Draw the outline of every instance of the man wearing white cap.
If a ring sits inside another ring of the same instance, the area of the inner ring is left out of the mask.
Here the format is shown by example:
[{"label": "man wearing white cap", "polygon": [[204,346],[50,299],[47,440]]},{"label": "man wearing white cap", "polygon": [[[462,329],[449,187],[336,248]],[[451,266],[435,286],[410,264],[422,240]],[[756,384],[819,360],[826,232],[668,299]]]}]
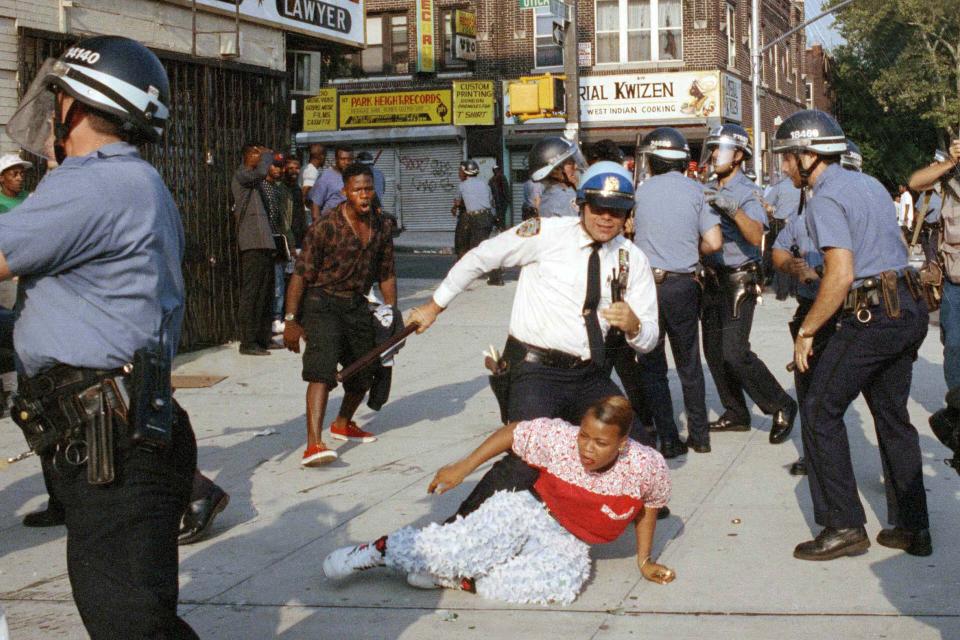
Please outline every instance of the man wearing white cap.
[{"label": "man wearing white cap", "polygon": [[28,194],[23,188],[26,169],[32,168],[32,163],[21,159],[17,154],[7,154],[0,157],[0,213],[5,213],[13,209],[25,200]]}]

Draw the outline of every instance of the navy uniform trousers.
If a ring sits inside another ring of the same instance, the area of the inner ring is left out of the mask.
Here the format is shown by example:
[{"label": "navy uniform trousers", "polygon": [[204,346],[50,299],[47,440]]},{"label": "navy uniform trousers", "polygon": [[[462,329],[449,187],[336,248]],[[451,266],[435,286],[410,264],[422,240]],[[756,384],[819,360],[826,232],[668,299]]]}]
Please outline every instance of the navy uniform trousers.
[{"label": "navy uniform trousers", "polygon": [[664,339],[669,339],[682,389],[687,416],[689,437],[695,442],[709,442],[709,436],[705,403],[705,382],[700,358],[699,325],[701,289],[692,274],[675,275],[670,274],[657,287],[661,336],[655,348],[648,353],[638,356],[642,383],[646,401],[653,418],[661,443],[669,442],[678,438],[667,374],[668,370]]},{"label": "navy uniform trousers", "polygon": [[803,444],[816,523],[826,527],[845,528],[862,526],[867,520],[858,495],[844,419],[846,410],[859,393],[863,393],[875,424],[885,481],[889,524],[911,530],[929,528],[918,434],[910,422],[907,405],[911,384],[913,363],[927,332],[928,314],[924,301],[915,301],[901,280],[899,287],[901,315],[898,319],[889,317],[882,304],[871,308],[872,320],[863,324],[850,314],[843,315],[836,333],[829,341],[817,364],[801,408]]},{"label": "navy uniform trousers", "polygon": [[[603,398],[612,395],[624,394],[610,378],[606,370],[593,364],[579,369],[564,369],[545,366],[541,364],[521,361],[513,366],[511,375],[508,417],[509,421],[520,421],[543,417],[563,419],[577,425],[586,411],[591,405]],[[475,510],[489,497],[499,490],[523,491],[531,488],[539,476],[539,471],[529,466],[514,454],[510,452],[495,463],[479,482],[448,522],[459,516],[465,516]],[[637,433],[640,428],[639,422],[635,419],[631,434]],[[510,361],[509,353],[505,349],[505,357]]]},{"label": "navy uniform trousers", "polygon": [[750,413],[744,397],[745,391],[766,415],[772,414],[791,405],[794,401],[782,388],[766,366],[751,349],[749,340],[756,303],[756,295],[747,295],[740,304],[739,317],[734,319],[732,297],[725,284],[719,287],[709,282],[704,294],[702,321],[704,354],[725,412],[721,416],[739,424],[750,425]]},{"label": "navy uniform trousers", "polygon": [[178,554],[177,539],[182,515],[190,498],[196,464],[196,444],[189,421],[174,419],[172,444],[166,450],[152,451],[132,446],[120,437],[115,459],[116,480],[107,486],[94,486],[87,482],[85,465],[74,466],[66,462],[62,453],[42,458],[45,474],[49,472],[51,496],[63,504],[67,533],[67,566],[75,602],[86,629],[93,640],[114,639],[119,640],[136,639],[192,640],[198,637],[177,614],[178,592]]}]

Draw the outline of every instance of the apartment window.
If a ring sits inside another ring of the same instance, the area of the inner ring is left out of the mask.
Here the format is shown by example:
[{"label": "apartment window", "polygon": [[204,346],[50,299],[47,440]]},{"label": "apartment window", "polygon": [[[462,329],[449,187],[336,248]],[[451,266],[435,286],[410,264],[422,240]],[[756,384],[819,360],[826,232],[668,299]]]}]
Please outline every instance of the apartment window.
[{"label": "apartment window", "polygon": [[442,59],[443,67],[448,69],[465,68],[467,65],[467,61],[455,58],[454,55],[454,13],[455,9],[445,9],[441,15],[441,23],[443,31],[443,57]]},{"label": "apartment window", "polygon": [[316,94],[320,86],[321,64],[321,54],[317,52],[292,51],[288,53],[288,68],[290,75],[291,93]]},{"label": "apartment window", "polygon": [[736,6],[727,3],[726,8],[726,30],[727,42],[728,60],[727,65],[731,68],[736,67],[737,40],[736,42]]},{"label": "apartment window", "polygon": [[780,70],[781,64],[781,59],[779,45],[773,45],[773,58],[774,82],[775,90],[779,92],[781,88],[780,80],[781,76]]},{"label": "apartment window", "polygon": [[814,109],[814,86],[812,82],[807,82],[805,85],[805,103],[808,109]]},{"label": "apartment window", "polygon": [[407,14],[380,14],[367,17],[366,25],[367,37],[367,48],[352,56],[353,64],[361,69],[364,74],[375,75],[401,73],[409,73],[409,60]]},{"label": "apartment window", "polygon": [[535,9],[535,64],[536,68],[563,66],[563,48],[553,40],[553,18],[548,7],[540,7]]},{"label": "apartment window", "polygon": [[598,64],[677,60],[681,60],[683,56],[682,43],[682,0],[596,0],[596,58]]},{"label": "apartment window", "polygon": [[785,47],[785,57],[784,74],[788,83],[793,83],[793,78],[794,70],[791,63],[791,47],[789,41],[788,41]]}]

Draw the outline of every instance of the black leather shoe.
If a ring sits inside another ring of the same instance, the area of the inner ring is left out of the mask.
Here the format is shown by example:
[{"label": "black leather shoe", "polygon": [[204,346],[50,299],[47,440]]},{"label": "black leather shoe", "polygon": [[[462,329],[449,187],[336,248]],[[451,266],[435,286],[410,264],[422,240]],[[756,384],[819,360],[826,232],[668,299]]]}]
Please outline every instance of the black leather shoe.
[{"label": "black leather shoe", "polygon": [[728,431],[733,432],[744,432],[750,430],[750,425],[739,422],[736,422],[724,417],[722,417],[717,420],[709,423],[708,427],[710,431],[720,432],[724,432]]},{"label": "black leather shoe", "polygon": [[270,355],[269,351],[263,348],[258,345],[246,345],[240,346],[239,351],[240,355],[261,356]]},{"label": "black leather shoe", "polygon": [[659,450],[662,456],[666,459],[671,459],[687,453],[687,445],[678,438],[660,445]]},{"label": "black leather shoe", "polygon": [[899,528],[881,530],[876,539],[878,544],[886,547],[904,550],[910,555],[919,556],[928,556],[932,554],[932,543],[928,528],[915,531]]},{"label": "black leather shoe", "polygon": [[787,440],[792,430],[798,409],[797,402],[792,402],[787,407],[779,410],[774,414],[769,439],[770,444],[779,444]]},{"label": "black leather shoe", "polygon": [[803,457],[801,457],[790,466],[789,471],[790,475],[799,476],[807,475],[807,469],[805,461]]},{"label": "black leather shoe", "polygon": [[502,280],[498,280],[490,279],[486,282],[490,286],[505,286],[505,282]]},{"label": "black leather shoe", "polygon": [[669,507],[665,506],[659,509],[657,516],[657,520],[663,520],[670,517],[671,513]]},{"label": "black leather shoe", "polygon": [[202,539],[208,532],[216,515],[223,511],[229,503],[229,495],[217,486],[206,496],[191,502],[183,516],[178,537],[178,545],[192,544]]},{"label": "black leather shoe", "polygon": [[56,510],[52,509],[48,506],[46,509],[28,514],[23,519],[23,525],[27,527],[48,527],[65,525],[65,516],[62,510]]},{"label": "black leather shoe", "polygon": [[699,453],[710,453],[711,451],[709,440],[700,441],[688,437],[688,438],[685,444],[687,448]]},{"label": "black leather shoe", "polygon": [[830,527],[825,527],[814,540],[801,543],[794,550],[794,557],[801,560],[822,561],[830,560],[845,556],[857,555],[866,551],[871,544],[864,527],[858,527],[837,529]]}]

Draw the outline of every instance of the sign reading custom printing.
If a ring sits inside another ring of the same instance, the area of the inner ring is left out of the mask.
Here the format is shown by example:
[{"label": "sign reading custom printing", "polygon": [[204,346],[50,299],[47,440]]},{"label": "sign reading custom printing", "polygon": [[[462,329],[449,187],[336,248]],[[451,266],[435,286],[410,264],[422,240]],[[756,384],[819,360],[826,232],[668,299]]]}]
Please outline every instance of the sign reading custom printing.
[{"label": "sign reading custom printing", "polygon": [[489,126],[495,124],[495,102],[493,81],[454,81],[453,85],[454,105],[453,123],[457,125],[474,126]]},{"label": "sign reading custom printing", "polygon": [[703,121],[707,118],[717,116],[720,105],[720,72],[680,72],[676,73],[632,74],[605,76],[580,76],[580,116],[582,122],[682,120]]},{"label": "sign reading custom printing", "polygon": [[304,100],[304,122],[303,127],[304,131],[332,131],[337,129],[337,90],[333,88],[324,88],[319,90],[318,95]]},{"label": "sign reading custom printing", "polygon": [[451,90],[408,91],[384,93],[373,93],[349,95],[341,95],[339,99],[339,110],[340,128],[345,129],[378,127],[391,127],[441,125],[452,123]]},{"label": "sign reading custom printing", "polygon": [[233,14],[239,1],[240,15],[253,20],[281,26],[286,29],[300,32],[330,40],[361,46],[365,45],[364,15],[364,0],[196,0],[197,5],[216,9]]},{"label": "sign reading custom printing", "polygon": [[436,70],[434,42],[434,9],[432,0],[416,0],[417,53],[417,71],[423,73],[432,73]]}]

